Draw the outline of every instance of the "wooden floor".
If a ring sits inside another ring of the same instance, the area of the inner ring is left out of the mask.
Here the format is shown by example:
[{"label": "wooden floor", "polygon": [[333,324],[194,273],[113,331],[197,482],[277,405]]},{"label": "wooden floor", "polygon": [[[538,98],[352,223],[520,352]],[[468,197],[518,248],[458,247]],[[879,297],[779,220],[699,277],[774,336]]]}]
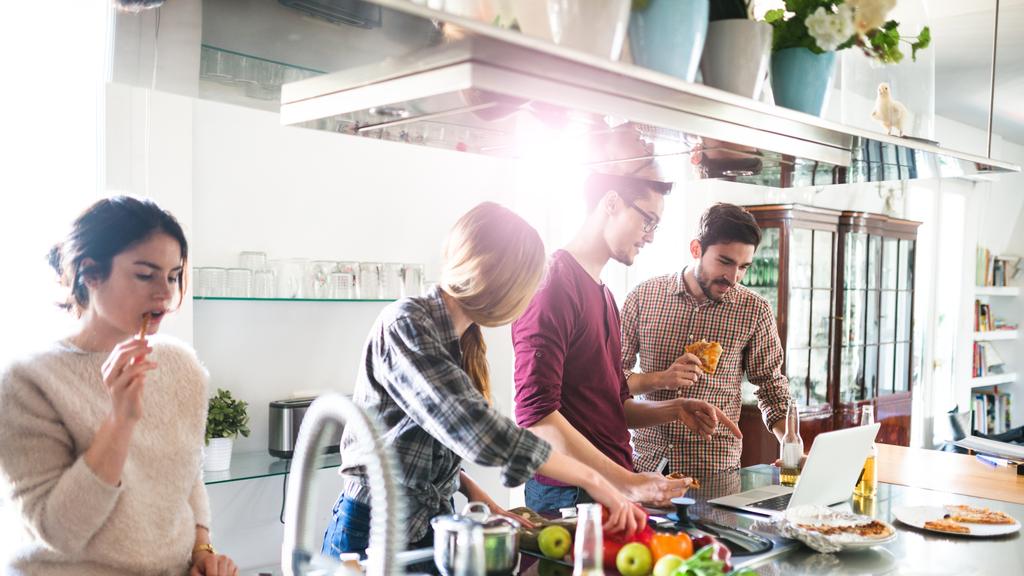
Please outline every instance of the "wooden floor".
[{"label": "wooden floor", "polygon": [[1010,502],[1024,504],[1024,476],[1017,474],[1015,468],[1008,466],[992,467],[978,460],[975,456],[883,444],[877,444],[878,451],[877,464],[879,481],[889,483]]}]

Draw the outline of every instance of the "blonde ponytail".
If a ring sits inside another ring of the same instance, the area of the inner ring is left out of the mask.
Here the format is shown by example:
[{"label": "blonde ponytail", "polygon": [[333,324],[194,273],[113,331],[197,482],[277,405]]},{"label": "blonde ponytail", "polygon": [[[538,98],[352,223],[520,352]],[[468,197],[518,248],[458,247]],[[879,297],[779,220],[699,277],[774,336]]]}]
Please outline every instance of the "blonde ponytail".
[{"label": "blonde ponytail", "polygon": [[464,332],[460,339],[460,344],[462,352],[462,367],[470,377],[478,391],[484,396],[489,404],[492,400],[490,391],[489,368],[486,356],[486,344],[483,338],[480,326],[474,323]]}]

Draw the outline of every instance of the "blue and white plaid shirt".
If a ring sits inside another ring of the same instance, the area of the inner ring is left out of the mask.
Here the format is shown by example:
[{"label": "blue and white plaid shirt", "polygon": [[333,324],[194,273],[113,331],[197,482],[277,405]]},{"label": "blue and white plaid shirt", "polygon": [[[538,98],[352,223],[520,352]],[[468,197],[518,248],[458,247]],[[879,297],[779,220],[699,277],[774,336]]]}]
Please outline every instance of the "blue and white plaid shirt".
[{"label": "blue and white plaid shirt", "polygon": [[[551,446],[491,407],[463,369],[459,340],[438,288],[434,287],[423,297],[406,298],[388,306],[377,319],[366,342],[353,398],[358,405],[374,409],[385,443],[393,449],[400,464],[400,481],[409,500],[408,541],[414,542],[425,537],[432,516],[452,513],[450,499],[458,489],[458,479],[463,458],[483,466],[502,466],[502,481],[507,486],[517,486],[528,480],[550,455]],[[342,474],[347,477],[345,494],[365,504],[370,502],[364,468],[366,444],[347,431],[342,438]]]}]

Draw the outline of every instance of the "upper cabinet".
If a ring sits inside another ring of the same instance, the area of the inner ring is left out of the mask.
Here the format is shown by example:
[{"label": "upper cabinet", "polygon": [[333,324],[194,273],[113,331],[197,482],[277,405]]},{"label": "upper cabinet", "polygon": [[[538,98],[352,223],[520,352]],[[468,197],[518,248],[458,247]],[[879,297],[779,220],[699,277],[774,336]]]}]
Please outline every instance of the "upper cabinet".
[{"label": "upper cabinet", "polygon": [[[883,425],[880,441],[909,445],[912,380],[912,336],[915,238],[919,223],[873,214],[840,211],[790,204],[747,206],[763,229],[763,239],[743,283],[769,300],[775,310],[780,338],[785,352],[784,373],[789,377],[791,394],[801,407],[801,430],[808,445],[819,432],[858,425],[859,405],[872,402]],[[777,455],[774,440],[762,424],[756,406],[747,404],[740,419],[745,421],[744,464],[772,461]],[[761,437],[746,438],[750,431]]]}]

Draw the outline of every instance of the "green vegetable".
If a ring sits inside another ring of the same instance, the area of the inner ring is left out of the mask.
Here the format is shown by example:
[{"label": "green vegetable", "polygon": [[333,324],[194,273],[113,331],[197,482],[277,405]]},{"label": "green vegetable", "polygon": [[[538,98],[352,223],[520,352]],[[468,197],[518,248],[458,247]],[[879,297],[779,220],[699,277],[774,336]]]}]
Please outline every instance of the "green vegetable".
[{"label": "green vegetable", "polygon": [[218,388],[217,395],[209,399],[206,429],[206,441],[215,438],[232,438],[239,434],[245,437],[249,436],[247,405],[245,401],[234,399],[229,391]]},{"label": "green vegetable", "polygon": [[714,559],[714,546],[708,545],[698,551],[676,568],[673,576],[724,576],[724,570],[725,562]]}]

